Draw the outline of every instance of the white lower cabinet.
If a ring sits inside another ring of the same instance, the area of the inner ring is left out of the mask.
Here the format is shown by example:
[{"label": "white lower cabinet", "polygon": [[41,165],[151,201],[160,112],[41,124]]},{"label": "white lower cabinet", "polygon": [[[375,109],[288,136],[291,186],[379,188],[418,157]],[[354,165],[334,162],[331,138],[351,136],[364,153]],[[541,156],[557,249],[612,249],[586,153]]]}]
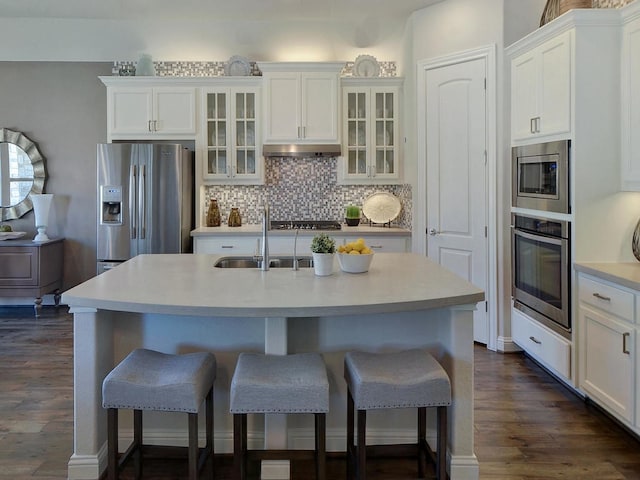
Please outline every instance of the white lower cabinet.
[{"label": "white lower cabinet", "polygon": [[578,386],[589,397],[630,427],[638,428],[635,411],[640,385],[640,371],[636,374],[636,345],[638,329],[635,323],[635,312],[634,303],[638,293],[588,276],[581,273],[578,277],[578,286],[579,306],[578,310],[579,376]]},{"label": "white lower cabinet", "polygon": [[409,252],[411,248],[410,241],[410,236],[400,236],[396,237],[386,236],[363,235],[359,236],[343,236],[336,236],[336,240],[337,244],[345,244],[358,239],[359,238],[363,238],[367,246],[375,253],[400,253]]},{"label": "white lower cabinet", "polygon": [[[194,237],[194,253],[201,254],[251,255],[260,251],[261,241],[261,234],[254,235],[207,235]],[[350,242],[362,237],[368,246],[376,253],[396,253],[409,252],[411,248],[411,238],[409,233],[405,236],[359,235],[330,234],[338,245]],[[295,238],[294,234],[279,235],[271,234],[268,239],[270,255],[293,255]],[[311,256],[310,247],[313,235],[299,234],[295,248],[298,256]]]},{"label": "white lower cabinet", "polygon": [[524,314],[519,310],[512,308],[512,335],[513,341],[526,351],[530,355],[544,366],[554,373],[568,381],[571,377],[571,364],[570,360],[571,352],[571,343],[567,340]]},{"label": "white lower cabinet", "polygon": [[241,255],[252,255],[258,251],[258,245],[257,237],[243,236],[201,236],[199,237],[194,237],[194,253],[199,254],[218,254]]},{"label": "white lower cabinet", "polygon": [[579,313],[579,326],[581,341],[580,372],[580,388],[585,391],[588,395],[627,422],[632,423],[634,419],[634,330],[632,325],[617,320],[612,317],[581,305]]}]

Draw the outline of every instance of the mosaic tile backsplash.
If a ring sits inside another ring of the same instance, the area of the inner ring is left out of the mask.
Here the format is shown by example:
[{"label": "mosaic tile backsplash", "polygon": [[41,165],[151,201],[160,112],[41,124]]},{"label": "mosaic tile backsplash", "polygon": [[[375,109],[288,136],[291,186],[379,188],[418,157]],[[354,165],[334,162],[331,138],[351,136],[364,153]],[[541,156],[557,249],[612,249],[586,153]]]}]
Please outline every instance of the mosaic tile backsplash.
[{"label": "mosaic tile backsplash", "polygon": [[412,211],[412,190],[410,184],[365,186],[337,184],[337,158],[311,159],[271,158],[265,161],[265,184],[259,186],[225,185],[207,186],[203,206],[205,213],[211,199],[217,199],[223,218],[223,222],[227,220],[231,207],[238,207],[241,213],[243,223],[256,224],[261,222],[261,207],[266,198],[269,203],[271,220],[344,220],[344,209],[347,204],[361,205],[366,198],[376,192],[382,191],[392,193],[398,197],[402,205],[401,213],[391,225],[411,229]]},{"label": "mosaic tile backsplash", "polygon": [[[203,62],[185,61],[153,61],[156,76],[189,77],[208,77],[225,76],[225,66],[228,62],[220,61]],[[113,63],[112,72],[114,76],[135,74],[136,61],[117,61]],[[380,77],[396,77],[396,61],[379,61]],[[353,70],[354,62],[346,62],[342,70],[340,76],[347,77],[353,76]],[[256,62],[249,62],[251,67],[250,76],[261,76],[262,74]]]}]

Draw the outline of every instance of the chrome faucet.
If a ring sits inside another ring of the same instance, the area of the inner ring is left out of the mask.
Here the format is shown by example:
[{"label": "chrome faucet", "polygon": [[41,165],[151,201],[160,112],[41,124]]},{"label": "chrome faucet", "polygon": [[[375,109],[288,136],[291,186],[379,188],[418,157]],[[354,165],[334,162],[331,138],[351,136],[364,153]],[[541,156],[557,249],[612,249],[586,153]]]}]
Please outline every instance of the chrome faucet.
[{"label": "chrome faucet", "polygon": [[295,233],[294,241],[293,258],[292,269],[295,271],[299,270],[299,264],[297,256],[297,240],[299,232],[299,228],[296,228]]},{"label": "chrome faucet", "polygon": [[262,235],[261,258],[262,261],[261,266],[261,271],[268,271],[270,262],[269,256],[268,239],[268,231],[270,227],[269,208],[267,201],[265,201],[263,206],[262,225]]}]

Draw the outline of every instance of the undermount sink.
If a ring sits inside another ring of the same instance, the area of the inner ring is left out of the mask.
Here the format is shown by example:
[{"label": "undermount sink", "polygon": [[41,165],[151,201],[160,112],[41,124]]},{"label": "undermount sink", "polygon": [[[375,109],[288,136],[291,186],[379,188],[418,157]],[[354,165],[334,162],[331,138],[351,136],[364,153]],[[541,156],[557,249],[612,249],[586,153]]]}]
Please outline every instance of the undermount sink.
[{"label": "undermount sink", "polygon": [[[262,262],[252,257],[222,257],[213,266],[217,268],[260,268]],[[293,257],[278,257],[270,259],[269,266],[271,268],[293,268]],[[299,268],[309,268],[313,267],[313,258],[308,256],[306,257],[298,257],[298,264]]]}]

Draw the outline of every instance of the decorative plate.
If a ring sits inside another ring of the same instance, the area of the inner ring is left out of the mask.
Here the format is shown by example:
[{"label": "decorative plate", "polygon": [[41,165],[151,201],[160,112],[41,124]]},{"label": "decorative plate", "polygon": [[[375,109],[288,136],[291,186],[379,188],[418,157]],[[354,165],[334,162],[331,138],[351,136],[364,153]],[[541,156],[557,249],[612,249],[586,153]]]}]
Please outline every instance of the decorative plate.
[{"label": "decorative plate", "polygon": [[355,60],[353,70],[353,75],[359,77],[378,77],[380,73],[380,66],[376,58],[370,55],[359,55]]},{"label": "decorative plate", "polygon": [[246,76],[250,75],[251,70],[251,66],[249,60],[243,56],[233,55],[228,61],[225,65],[225,76]]},{"label": "decorative plate", "polygon": [[368,197],[363,203],[362,211],[365,216],[371,221],[375,223],[387,223],[397,218],[401,210],[401,204],[399,199],[391,193],[383,192],[378,192]]},{"label": "decorative plate", "polygon": [[0,241],[8,240],[13,239],[17,239],[22,237],[27,234],[25,233],[27,232],[12,231],[10,232],[0,232]]}]

